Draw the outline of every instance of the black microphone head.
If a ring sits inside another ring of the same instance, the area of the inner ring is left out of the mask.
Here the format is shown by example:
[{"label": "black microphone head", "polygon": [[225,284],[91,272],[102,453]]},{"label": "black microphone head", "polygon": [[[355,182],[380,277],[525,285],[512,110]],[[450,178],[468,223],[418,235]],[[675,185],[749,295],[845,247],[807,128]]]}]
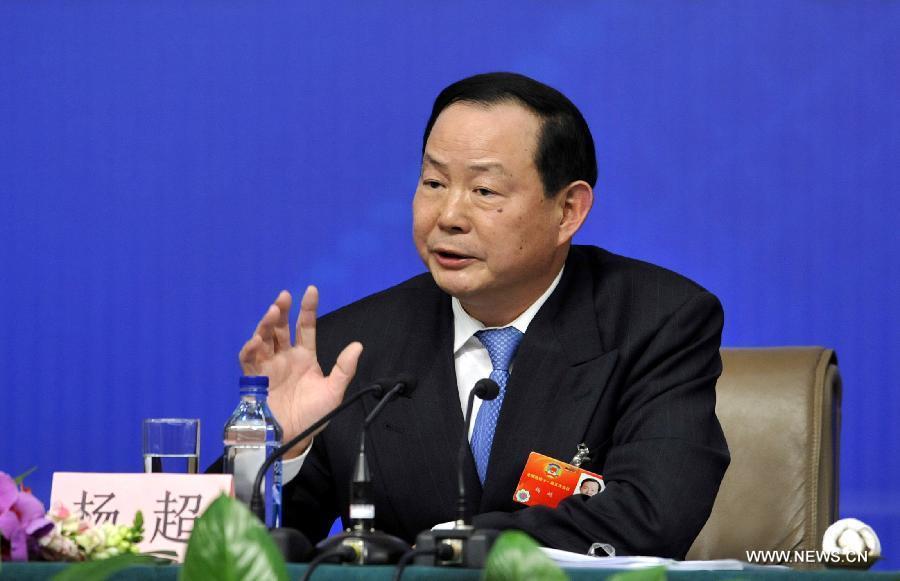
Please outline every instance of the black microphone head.
[{"label": "black microphone head", "polygon": [[395,378],[391,387],[396,387],[397,385],[401,385],[398,395],[405,397],[410,397],[417,384],[416,378],[409,374],[400,374]]},{"label": "black microphone head", "polygon": [[483,378],[477,382],[473,388],[473,391],[476,396],[485,401],[494,400],[499,394],[500,389],[498,385],[494,380],[487,378]]},{"label": "black microphone head", "polygon": [[416,385],[417,381],[411,374],[399,374],[399,375],[387,378],[381,378],[372,384],[381,388],[373,392],[376,398],[381,399],[389,391],[401,384],[401,387],[397,395],[409,398]]},{"label": "black microphone head", "polygon": [[380,399],[382,398],[390,387],[390,379],[379,379],[372,383],[367,389],[373,389],[372,394],[375,398]]}]

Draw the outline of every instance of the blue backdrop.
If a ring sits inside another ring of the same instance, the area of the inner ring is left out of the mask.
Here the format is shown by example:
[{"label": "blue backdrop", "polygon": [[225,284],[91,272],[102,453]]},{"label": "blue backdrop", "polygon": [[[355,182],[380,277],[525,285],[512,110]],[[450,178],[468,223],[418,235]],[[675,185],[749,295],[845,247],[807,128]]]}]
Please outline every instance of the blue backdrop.
[{"label": "blue backdrop", "polygon": [[4,0],[0,3],[0,347],[2,351],[0,469],[14,474],[38,466],[28,481],[46,502],[53,470],[140,471],[140,420],[148,416],[201,417],[203,464],[220,453],[222,425],[237,400],[237,351],[279,289],[319,284],[325,312],[422,271],[412,245],[410,203],[417,176],[421,132],[435,94],[448,83],[476,72],[513,69],[557,86],[581,107],[595,134],[600,168],[596,206],[578,240],[671,267],[697,280],[719,295],[726,309],[726,346],[817,344],[837,348],[845,384],[841,469],[841,513],[871,522],[884,541],[888,567],[900,568],[900,397],[895,389],[900,345],[898,235],[900,168],[900,4],[888,2],[741,1],[476,4],[252,1],[132,2],[63,2]]}]

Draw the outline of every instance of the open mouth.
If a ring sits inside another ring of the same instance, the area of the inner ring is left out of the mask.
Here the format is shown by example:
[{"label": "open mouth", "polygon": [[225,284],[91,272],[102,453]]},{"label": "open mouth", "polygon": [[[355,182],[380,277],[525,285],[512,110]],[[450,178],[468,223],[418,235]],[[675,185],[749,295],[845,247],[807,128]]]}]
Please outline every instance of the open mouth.
[{"label": "open mouth", "polygon": [[437,251],[436,254],[440,257],[449,260],[459,260],[471,258],[472,257],[451,252],[441,251]]},{"label": "open mouth", "polygon": [[457,268],[462,268],[470,264],[475,258],[455,252],[446,250],[434,250],[433,253],[437,261],[442,267],[454,269]]}]

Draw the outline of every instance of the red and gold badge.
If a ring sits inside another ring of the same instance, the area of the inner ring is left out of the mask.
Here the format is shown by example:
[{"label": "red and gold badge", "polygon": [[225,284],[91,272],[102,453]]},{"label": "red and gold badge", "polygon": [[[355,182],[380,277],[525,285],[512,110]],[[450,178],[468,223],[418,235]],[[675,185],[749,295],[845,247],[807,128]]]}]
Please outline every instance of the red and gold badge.
[{"label": "red and gold badge", "polygon": [[530,506],[539,505],[554,507],[563,499],[574,494],[582,494],[589,496],[602,492],[605,487],[602,476],[582,469],[573,465],[533,451],[529,456],[514,495],[514,501]]}]

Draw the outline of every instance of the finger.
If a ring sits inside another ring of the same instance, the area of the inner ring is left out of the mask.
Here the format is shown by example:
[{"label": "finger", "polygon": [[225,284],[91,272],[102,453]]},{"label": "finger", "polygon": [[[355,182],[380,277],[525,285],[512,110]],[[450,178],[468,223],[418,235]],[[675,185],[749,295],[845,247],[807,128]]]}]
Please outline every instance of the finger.
[{"label": "finger", "polygon": [[342,393],[349,384],[356,372],[359,359],[363,350],[362,344],[358,342],[351,342],[340,354],[328,378],[332,388],[338,390]]},{"label": "finger", "polygon": [[280,316],[280,310],[275,304],[271,304],[260,320],[254,334],[259,335],[266,344],[274,351],[274,330]]},{"label": "finger", "polygon": [[297,321],[296,335],[298,344],[302,345],[306,348],[315,353],[316,349],[316,324],[317,310],[319,298],[318,291],[315,286],[311,285],[307,287],[302,299],[300,311]]},{"label": "finger", "polygon": [[273,329],[274,339],[274,351],[277,352],[291,347],[291,343],[289,321],[289,314],[292,302],[292,297],[288,291],[282,290],[279,294],[274,303],[279,312],[276,322]]},{"label": "finger", "polygon": [[254,334],[243,346],[239,353],[239,361],[244,375],[252,375],[257,372],[258,352],[263,343],[259,335]]}]

